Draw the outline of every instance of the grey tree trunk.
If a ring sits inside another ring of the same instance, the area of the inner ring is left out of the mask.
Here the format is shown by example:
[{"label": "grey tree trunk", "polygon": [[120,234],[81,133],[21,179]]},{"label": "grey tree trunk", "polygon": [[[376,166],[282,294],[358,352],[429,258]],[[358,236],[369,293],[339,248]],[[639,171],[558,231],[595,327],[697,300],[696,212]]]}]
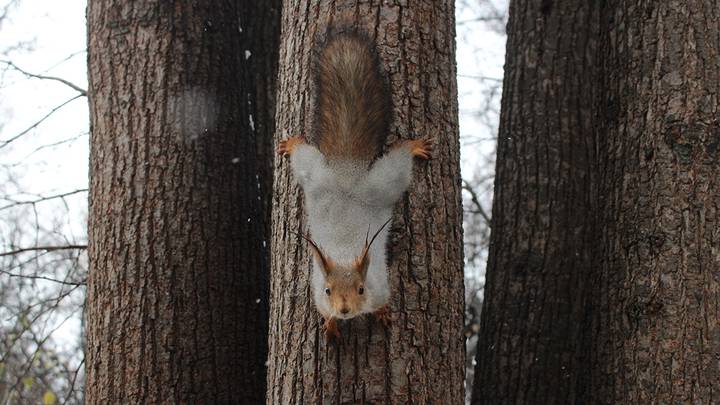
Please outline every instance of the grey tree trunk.
[{"label": "grey tree trunk", "polygon": [[89,93],[92,131],[91,137],[89,247],[90,269],[87,306],[86,399],[90,404],[167,403],[260,403],[264,401],[268,297],[268,249],[271,134],[273,130],[274,81],[279,31],[279,1],[245,2],[215,1],[138,2],[91,0],[88,5]]},{"label": "grey tree trunk", "polygon": [[284,2],[280,59],[276,142],[291,135],[308,134],[313,114],[311,62],[315,45],[330,22],[346,19],[366,31],[377,44],[384,71],[388,73],[394,107],[394,119],[388,144],[399,139],[429,137],[436,143],[432,161],[417,165],[412,189],[398,204],[389,242],[392,297],[390,306],[394,322],[387,331],[372,319],[356,318],[339,326],[343,338],[336,344],[326,344],[321,329],[321,319],[312,302],[308,280],[311,254],[296,233],[305,229],[301,192],[292,179],[287,160],[276,159],[272,235],[270,334],[267,404],[416,403],[458,404],[463,401],[464,338],[462,333],[463,319],[463,277],[458,125],[454,35],[454,9],[452,1],[417,1],[402,6],[367,2],[293,0]]}]

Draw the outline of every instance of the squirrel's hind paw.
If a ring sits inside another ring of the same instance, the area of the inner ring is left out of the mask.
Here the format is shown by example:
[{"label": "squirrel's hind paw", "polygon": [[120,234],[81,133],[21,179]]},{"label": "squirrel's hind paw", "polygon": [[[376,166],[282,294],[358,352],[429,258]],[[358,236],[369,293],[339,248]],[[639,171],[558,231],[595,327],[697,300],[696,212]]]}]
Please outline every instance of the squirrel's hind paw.
[{"label": "squirrel's hind paw", "polygon": [[335,339],[340,339],[340,334],[335,318],[329,317],[324,320],[323,328],[325,336],[326,341],[329,342],[333,341]]},{"label": "squirrel's hind paw", "polygon": [[377,321],[384,325],[385,327],[389,327],[391,325],[392,321],[391,315],[389,309],[387,305],[385,305],[374,312],[375,317]]},{"label": "squirrel's hind paw", "polygon": [[284,157],[291,156],[295,149],[297,145],[301,144],[306,142],[304,136],[294,136],[280,142],[277,149],[277,153]]}]

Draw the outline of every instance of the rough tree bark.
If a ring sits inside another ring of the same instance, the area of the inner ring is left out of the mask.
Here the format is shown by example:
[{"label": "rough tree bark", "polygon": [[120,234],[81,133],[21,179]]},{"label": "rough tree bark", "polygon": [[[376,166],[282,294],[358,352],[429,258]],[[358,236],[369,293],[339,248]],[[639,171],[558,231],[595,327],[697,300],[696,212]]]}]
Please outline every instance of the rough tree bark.
[{"label": "rough tree bark", "polygon": [[264,402],[268,288],[268,249],[265,239],[269,227],[270,141],[273,130],[274,78],[279,32],[279,1],[168,1],[130,2],[111,0],[90,0],[88,10],[91,135],[89,246],[90,268],[87,309],[86,402],[110,404],[143,403],[258,403]]},{"label": "rough tree bark", "polygon": [[494,224],[474,398],[476,403],[588,403],[631,404],[720,402],[720,310],[720,187],[718,91],[720,84],[720,28],[717,0],[651,2],[640,0],[614,0],[595,5],[564,1],[544,1],[535,9],[532,2],[517,0],[512,3],[494,211]]},{"label": "rough tree bark", "polygon": [[579,369],[583,364],[582,332],[586,301],[583,293],[589,276],[595,232],[587,213],[592,212],[594,191],[593,103],[597,73],[595,51],[597,47],[598,7],[594,2],[513,0],[510,5],[507,50],[501,110],[493,212],[493,222],[473,392],[473,404],[568,404],[577,401]]},{"label": "rough tree bark", "polygon": [[703,404],[720,403],[720,211],[720,115],[718,100],[720,81],[720,7],[716,0],[673,0],[657,2],[634,0],[607,1],[603,14],[602,59],[604,63],[604,93],[599,108],[604,108],[600,142],[603,164],[601,170],[599,223],[602,227],[598,238],[597,271],[593,280],[595,305],[590,383],[590,394],[595,403],[638,404]]},{"label": "rough tree bark", "polygon": [[301,192],[294,184],[287,161],[276,159],[272,235],[270,346],[267,404],[333,403],[461,403],[463,399],[463,281],[459,160],[453,2],[428,0],[397,5],[377,2],[293,0],[284,2],[281,43],[276,142],[284,138],[309,131],[313,108],[310,68],[314,46],[329,24],[340,19],[353,21],[374,39],[391,86],[395,118],[387,144],[401,139],[428,136],[436,143],[432,161],[417,164],[414,182],[408,195],[398,204],[389,246],[391,264],[389,269],[393,294],[390,305],[394,323],[387,331],[371,318],[356,318],[340,325],[342,339],[336,344],[326,344],[321,329],[320,317],[312,303],[308,278],[310,271],[310,253],[307,246],[294,232],[305,230]]}]

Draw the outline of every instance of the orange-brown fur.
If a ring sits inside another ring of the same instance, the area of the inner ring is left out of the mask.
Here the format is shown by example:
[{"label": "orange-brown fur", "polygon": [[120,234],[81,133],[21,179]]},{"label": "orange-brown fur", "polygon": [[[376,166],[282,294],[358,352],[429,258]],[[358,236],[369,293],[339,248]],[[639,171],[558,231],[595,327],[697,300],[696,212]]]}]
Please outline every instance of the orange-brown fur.
[{"label": "orange-brown fur", "polygon": [[318,57],[316,69],[317,113],[315,120],[315,139],[319,149],[325,157],[331,160],[358,160],[370,162],[380,154],[387,135],[391,111],[388,92],[385,88],[377,57],[369,39],[359,33],[341,33],[331,35],[323,47]]},{"label": "orange-brown fur", "polygon": [[326,291],[329,291],[328,300],[331,306],[339,313],[355,313],[359,312],[366,299],[364,293],[360,295],[360,289],[364,287],[364,280],[368,268],[369,260],[368,253],[369,245],[367,241],[362,254],[349,264],[339,264],[324,255],[317,245],[309,238],[308,239],[314,254],[320,264],[325,275],[325,285]]},{"label": "orange-brown fur", "polygon": [[359,289],[363,287],[363,279],[361,271],[354,265],[346,267],[342,266],[336,266],[326,270],[326,287],[331,291],[327,298],[331,305],[336,311],[341,312],[355,313],[359,312],[365,300],[365,295],[359,294]]}]

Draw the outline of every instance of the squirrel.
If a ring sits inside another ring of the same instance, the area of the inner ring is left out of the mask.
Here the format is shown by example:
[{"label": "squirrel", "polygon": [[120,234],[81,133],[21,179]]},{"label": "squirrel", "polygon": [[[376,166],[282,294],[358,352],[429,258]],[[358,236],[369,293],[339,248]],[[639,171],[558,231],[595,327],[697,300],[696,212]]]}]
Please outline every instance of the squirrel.
[{"label": "squirrel", "polygon": [[391,320],[388,308],[390,289],[386,258],[386,246],[389,232],[386,226],[392,219],[394,205],[408,188],[412,178],[413,157],[429,160],[432,150],[430,142],[424,139],[400,141],[391,146],[387,153],[380,157],[388,135],[392,109],[373,44],[365,34],[357,32],[343,32],[330,35],[320,49],[315,65],[316,108],[312,144],[303,136],[293,136],[279,143],[277,153],[290,159],[293,176],[304,191],[306,212],[311,236],[303,236],[313,251],[314,262],[311,280],[314,302],[323,319],[326,339],[340,338],[336,320],[353,318],[370,312],[387,327]]}]

